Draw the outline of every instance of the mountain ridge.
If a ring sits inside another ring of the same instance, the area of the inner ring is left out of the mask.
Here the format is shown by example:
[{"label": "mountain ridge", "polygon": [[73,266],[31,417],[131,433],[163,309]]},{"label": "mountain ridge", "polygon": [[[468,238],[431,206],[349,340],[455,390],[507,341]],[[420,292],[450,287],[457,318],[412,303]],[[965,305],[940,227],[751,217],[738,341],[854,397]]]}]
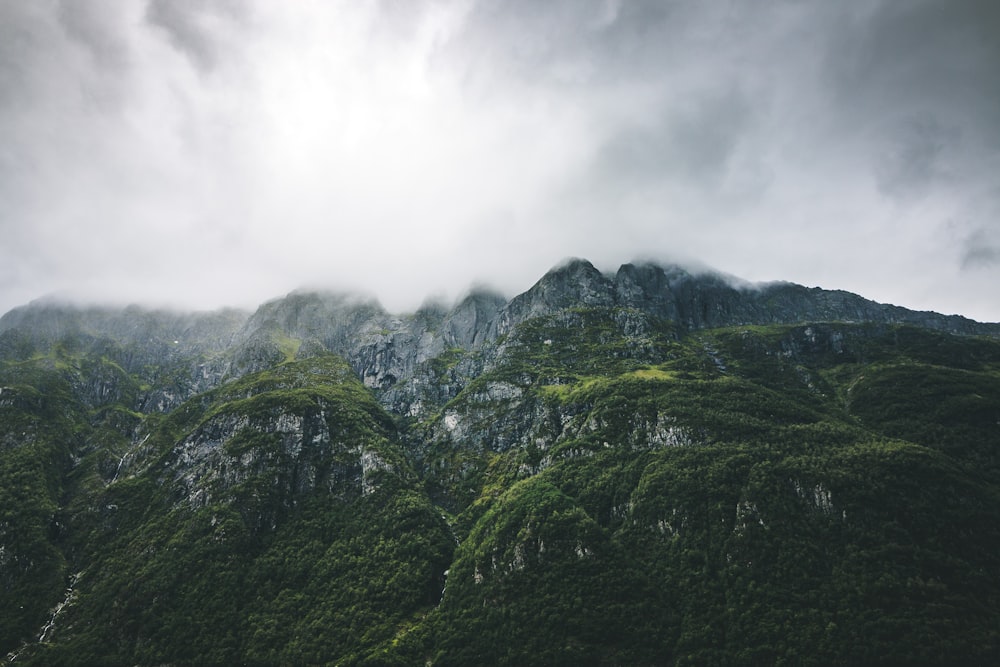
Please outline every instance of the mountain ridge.
[{"label": "mountain ridge", "polygon": [[[524,321],[570,308],[602,307],[632,310],[676,324],[678,336],[713,327],[799,323],[819,321],[903,323],[965,335],[1000,336],[1000,323],[982,323],[966,318],[878,303],[847,291],[810,288],[787,282],[751,284],[710,269],[687,269],[677,264],[625,263],[613,274],[601,272],[585,259],[572,258],[552,268],[526,291],[509,299],[487,289],[474,290],[450,306],[431,304],[408,314],[389,314],[374,297],[355,293],[320,290],[297,290],[265,302],[252,312],[229,309],[197,313],[150,310],[135,305],[122,308],[66,306],[47,302],[19,307],[0,317],[0,352],[22,345],[21,357],[32,344],[13,332],[29,330],[35,344],[49,345],[63,334],[126,341],[131,353],[124,366],[128,371],[164,358],[200,358],[190,373],[203,375],[201,390],[224,378],[235,378],[287,357],[290,345],[306,345],[302,350],[329,350],[345,357],[366,385],[381,392],[391,410],[406,413],[420,400],[411,392],[393,391],[397,384],[411,380],[420,365],[452,348],[474,353],[494,343]],[[224,362],[219,358],[227,349],[234,353]]]},{"label": "mountain ridge", "polygon": [[614,274],[601,272],[585,259],[573,258],[553,267],[529,289],[509,299],[487,288],[474,289],[450,306],[439,304],[423,306],[412,313],[391,314],[372,296],[328,290],[300,289],[268,300],[252,311],[224,307],[210,312],[147,308],[135,304],[122,307],[77,305],[71,302],[39,300],[17,307],[0,316],[0,331],[28,327],[38,338],[51,339],[67,333],[115,336],[145,334],[167,340],[207,342],[215,346],[227,344],[226,336],[248,336],[269,318],[278,318],[283,329],[309,337],[319,323],[337,322],[343,330],[323,332],[328,347],[343,347],[346,332],[354,333],[364,315],[382,325],[437,313],[450,330],[447,340],[463,347],[478,347],[498,325],[500,334],[527,318],[567,307],[629,307],[680,323],[689,330],[724,326],[811,321],[871,321],[907,323],[960,334],[1000,336],[1000,323],[979,322],[963,316],[913,310],[893,304],[879,303],[847,291],[804,286],[788,282],[751,283],[710,269],[689,270],[678,264],[661,265],[651,261],[623,263]]},{"label": "mountain ridge", "polygon": [[[550,269],[530,289],[509,299],[487,289],[474,290],[450,306],[432,303],[406,314],[390,314],[372,295],[324,290],[297,290],[265,302],[252,312],[232,309],[191,313],[146,309],[134,305],[121,308],[62,305],[45,301],[20,307],[0,316],[0,353],[25,358],[65,336],[77,336],[77,342],[118,341],[123,347],[114,358],[129,373],[170,361],[179,375],[187,375],[193,391],[203,391],[227,379],[231,380],[302,353],[329,351],[341,355],[391,412],[425,418],[432,406],[454,398],[458,390],[487,366],[500,341],[522,322],[573,308],[613,308],[673,323],[675,338],[715,327],[835,321],[904,324],[965,335],[1000,337],[1000,323],[980,323],[967,318],[877,303],[850,292],[810,288],[787,282],[752,284],[710,269],[641,262],[623,264],[614,274],[601,272],[585,259],[572,258]],[[453,381],[429,400],[425,390],[438,384],[427,372],[426,364],[449,350],[462,351],[462,361],[453,368]],[[189,394],[169,391],[148,400],[164,409],[175,407]]]}]

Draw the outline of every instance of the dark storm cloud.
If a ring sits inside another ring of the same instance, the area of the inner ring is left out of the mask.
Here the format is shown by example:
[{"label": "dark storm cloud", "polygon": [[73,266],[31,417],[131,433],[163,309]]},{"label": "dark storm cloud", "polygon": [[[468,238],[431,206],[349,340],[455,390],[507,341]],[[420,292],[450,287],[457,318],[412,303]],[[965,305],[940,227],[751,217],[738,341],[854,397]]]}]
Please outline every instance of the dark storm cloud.
[{"label": "dark storm cloud", "polygon": [[994,185],[986,193],[968,207],[968,213],[964,224],[953,224],[952,228],[957,229],[961,239],[960,249],[961,269],[974,280],[985,280],[994,283],[997,275],[1000,271],[1000,185]]},{"label": "dark storm cloud", "polygon": [[0,252],[5,246],[14,252],[0,254],[0,264],[6,264],[11,272],[28,253],[24,244],[31,240],[32,221],[23,219],[21,207],[24,201],[35,196],[46,187],[43,159],[32,147],[41,147],[46,140],[47,114],[40,110],[46,106],[45,101],[58,93],[60,87],[59,70],[61,51],[57,38],[59,30],[46,9],[39,3],[22,3],[2,2],[0,6],[0,212]]},{"label": "dark storm cloud", "polygon": [[[967,151],[995,151],[1000,149],[1000,76],[996,76],[1000,55],[1000,4],[987,0],[958,0],[954,2],[915,1],[911,2],[883,2],[872,5],[872,10],[848,17],[836,27],[826,63],[831,82],[830,101],[835,104],[841,131],[865,132],[869,126],[882,135],[874,138],[890,145],[889,156],[877,156],[875,166],[879,183],[890,197],[899,194],[900,189],[919,188],[934,180],[961,140]],[[975,179],[978,174],[960,174]]]},{"label": "dark storm cloud", "polygon": [[979,230],[966,240],[962,260],[963,269],[973,269],[1000,265],[1000,235],[990,233],[984,230]]},{"label": "dark storm cloud", "polygon": [[617,182],[619,187],[645,187],[652,181],[662,182],[668,179],[714,190],[726,173],[730,160],[753,120],[751,103],[738,89],[713,92],[677,104],[677,108],[662,111],[660,118],[651,118],[647,122],[622,128],[605,143],[595,157],[601,173],[596,178],[606,183]]},{"label": "dark storm cloud", "polygon": [[877,113],[887,106],[913,109],[913,105],[928,108],[947,109],[980,118],[997,110],[1000,103],[1000,78],[995,76],[995,66],[1000,60],[1000,5],[990,0],[958,0],[947,2],[932,0],[914,0],[909,2],[864,3],[836,27],[828,64],[839,86],[833,91],[861,113]]},{"label": "dark storm cloud", "polygon": [[247,8],[236,0],[149,0],[146,12],[146,18],[150,24],[164,30],[169,37],[171,44],[185,55],[198,69],[206,72],[215,69],[222,46],[218,41],[218,35],[213,33],[212,24],[217,21],[239,22]]},{"label": "dark storm cloud", "polygon": [[462,32],[449,44],[468,58],[467,70],[472,80],[481,75],[514,79],[526,84],[550,86],[597,85],[614,87],[630,81],[663,81],[668,68],[683,60],[689,60],[693,49],[705,50],[697,56],[713,59],[732,57],[733,36],[738,43],[751,38],[769,22],[773,14],[783,11],[773,4],[664,2],[660,0],[559,0],[541,3],[530,0],[483,0],[474,3],[465,19]]},{"label": "dark storm cloud", "polygon": [[59,21],[69,36],[85,46],[100,67],[115,70],[121,70],[128,66],[129,60],[128,46],[125,29],[116,18],[116,3],[112,0],[60,0],[58,14]]},{"label": "dark storm cloud", "polygon": [[[514,62],[519,66],[517,74],[523,77],[539,76],[541,81],[562,79],[572,81],[604,83],[612,72],[627,78],[642,76],[659,52],[670,49],[669,33],[680,32],[680,24],[668,25],[667,20],[672,12],[668,4],[641,2],[632,3],[600,2],[576,3],[563,1],[547,5],[522,1],[519,11],[511,13],[495,3],[483,7],[484,29],[499,22],[505,29],[496,36],[513,38],[507,43]],[[518,36],[525,26],[526,20],[531,30]]]},{"label": "dark storm cloud", "polygon": [[45,48],[47,28],[44,12],[31,3],[20,3],[6,2],[0,4],[0,112],[16,105],[26,105],[30,103],[34,77],[38,75],[35,69],[37,55]]},{"label": "dark storm cloud", "polygon": [[887,196],[900,199],[919,198],[938,182],[955,177],[952,166],[955,152],[960,146],[961,134],[957,128],[944,126],[934,118],[903,118],[890,132],[883,151],[878,157],[875,167],[877,183],[880,191]]}]

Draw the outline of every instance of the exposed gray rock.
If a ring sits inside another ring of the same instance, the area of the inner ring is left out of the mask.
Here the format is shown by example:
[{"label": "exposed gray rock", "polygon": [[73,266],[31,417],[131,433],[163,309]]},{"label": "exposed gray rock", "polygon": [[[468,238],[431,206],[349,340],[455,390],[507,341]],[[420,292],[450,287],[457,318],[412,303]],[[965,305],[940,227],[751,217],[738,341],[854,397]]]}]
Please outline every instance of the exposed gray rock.
[{"label": "exposed gray rock", "polygon": [[255,516],[257,505],[289,509],[303,496],[318,489],[345,500],[370,494],[378,488],[382,473],[394,473],[394,468],[370,441],[341,441],[334,410],[317,398],[318,409],[295,412],[280,410],[227,411],[210,418],[176,444],[164,462],[164,483],[170,484],[175,502],[197,508],[221,501],[237,502],[259,528],[267,527],[270,515]]},{"label": "exposed gray rock", "polygon": [[566,308],[609,307],[616,305],[613,282],[585,260],[574,259],[551,270],[527,291],[511,300],[500,314],[497,329],[500,334],[508,333],[518,324],[530,318],[549,314]]},{"label": "exposed gray rock", "polygon": [[497,319],[507,302],[503,296],[494,292],[479,290],[471,293],[446,314],[442,323],[441,330],[447,345],[464,349],[477,350],[496,336]]}]

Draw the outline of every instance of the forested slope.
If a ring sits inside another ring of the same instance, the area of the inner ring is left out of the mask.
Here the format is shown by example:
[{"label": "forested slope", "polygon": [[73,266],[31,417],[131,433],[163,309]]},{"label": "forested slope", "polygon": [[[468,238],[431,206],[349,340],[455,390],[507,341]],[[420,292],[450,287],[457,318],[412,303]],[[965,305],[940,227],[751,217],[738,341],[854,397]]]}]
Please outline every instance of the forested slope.
[{"label": "forested slope", "polygon": [[479,292],[449,309],[430,305],[412,316],[394,317],[367,301],[298,293],[248,314],[172,317],[156,313],[34,309],[0,321],[0,649],[8,663],[33,665],[380,664],[414,665],[997,664],[1000,655],[1000,342],[986,325],[922,314],[899,318],[853,296],[803,293],[816,304],[848,304],[878,317],[795,321],[786,285],[766,298],[783,298],[780,312],[762,310],[767,292],[739,292],[719,281],[622,268],[615,283],[579,262],[555,271],[509,303]]}]

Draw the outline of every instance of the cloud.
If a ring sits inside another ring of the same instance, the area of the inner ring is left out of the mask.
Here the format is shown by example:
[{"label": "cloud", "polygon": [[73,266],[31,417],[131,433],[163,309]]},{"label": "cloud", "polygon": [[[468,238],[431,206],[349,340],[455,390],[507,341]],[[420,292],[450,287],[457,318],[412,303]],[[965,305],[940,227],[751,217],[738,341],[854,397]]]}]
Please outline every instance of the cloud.
[{"label": "cloud", "polygon": [[737,88],[724,91],[712,91],[659,110],[644,121],[622,127],[601,146],[594,160],[601,173],[597,178],[617,180],[624,186],[646,186],[651,181],[671,180],[684,182],[714,191],[726,175],[741,140],[748,134],[752,119],[752,105]]},{"label": "cloud", "polygon": [[1000,320],[994,296],[981,283],[1000,269],[991,259],[1000,202],[994,179],[1000,164],[999,26],[994,2],[876,2],[863,4],[773,0],[764,3],[624,1],[381,0],[367,3],[283,3],[219,0],[61,2],[0,4],[0,311],[50,291],[72,289],[94,298],[175,302],[200,307],[255,303],[305,284],[367,288],[394,310],[413,309],[430,293],[460,294],[479,279],[514,294],[566,256],[582,256],[610,269],[637,256],[688,256],[752,280],[783,279],[849,289],[883,300]]},{"label": "cloud", "polygon": [[78,2],[71,0],[61,0],[58,4],[58,21],[68,36],[77,41],[85,47],[99,68],[108,69],[119,72],[130,65],[130,49],[127,32],[128,26],[122,19],[126,17],[127,13],[115,11],[117,3],[112,0],[94,0],[86,2]]},{"label": "cloud", "polygon": [[166,32],[170,42],[177,50],[185,55],[197,69],[208,73],[214,69],[224,45],[221,38],[225,30],[234,23],[241,23],[244,17],[243,13],[249,6],[234,0],[149,0],[145,17],[149,24]]},{"label": "cloud", "polygon": [[963,216],[951,220],[948,228],[957,242],[957,253],[962,271],[971,280],[990,280],[1000,277],[1000,188],[995,185],[979,193],[977,197],[968,202]]},{"label": "cloud", "polygon": [[876,179],[880,192],[895,199],[919,198],[940,181],[954,177],[949,161],[961,142],[961,135],[958,129],[944,126],[934,118],[911,117],[905,119],[892,129],[887,145],[877,159],[875,166]]},{"label": "cloud", "polygon": [[860,6],[835,30],[827,65],[837,84],[833,93],[851,95],[850,103],[862,113],[876,113],[887,108],[908,108],[914,112],[936,109],[956,114],[979,115],[1000,101],[1000,82],[990,74],[1000,53],[996,37],[1000,27],[1000,7],[988,0],[958,0],[945,5],[931,0],[917,0],[908,3],[880,2]]},{"label": "cloud", "polygon": [[1000,234],[986,230],[980,228],[965,240],[962,258],[962,268],[971,269],[1000,266]]}]

